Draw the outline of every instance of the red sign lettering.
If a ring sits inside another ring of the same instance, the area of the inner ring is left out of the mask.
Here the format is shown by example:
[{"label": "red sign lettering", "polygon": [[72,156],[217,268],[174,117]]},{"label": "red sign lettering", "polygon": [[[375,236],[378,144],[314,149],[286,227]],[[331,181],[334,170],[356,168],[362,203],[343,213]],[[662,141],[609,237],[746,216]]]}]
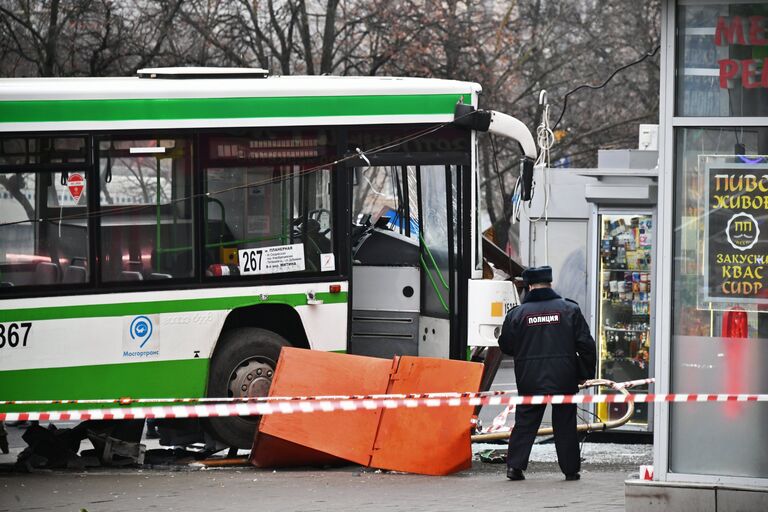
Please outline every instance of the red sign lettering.
[{"label": "red sign lettering", "polygon": [[768,45],[768,38],[766,38],[766,31],[767,33],[765,22],[767,18],[764,16],[750,16],[750,25],[749,36],[750,44],[758,46],[764,46]]},{"label": "red sign lettering", "polygon": [[[720,16],[717,21],[715,32],[715,45],[720,46],[733,45],[768,46],[768,29],[766,24],[768,17],[764,16],[752,16],[745,18],[734,16],[730,18]],[[718,61],[719,69],[719,80],[720,88],[729,88],[736,80],[740,80],[742,85],[745,89],[768,88],[768,57],[762,60],[752,59],[723,59]]]},{"label": "red sign lettering", "polygon": [[718,46],[731,45],[735,43],[745,45],[746,43],[744,35],[743,24],[740,16],[735,16],[729,20],[725,17],[719,17],[717,22],[715,34],[715,44]]}]

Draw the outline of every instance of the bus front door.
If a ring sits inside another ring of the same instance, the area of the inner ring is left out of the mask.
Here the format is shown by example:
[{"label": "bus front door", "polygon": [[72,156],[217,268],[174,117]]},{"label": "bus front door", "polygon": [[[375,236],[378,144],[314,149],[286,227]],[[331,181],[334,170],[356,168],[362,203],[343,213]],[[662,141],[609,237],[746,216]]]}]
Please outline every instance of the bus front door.
[{"label": "bus front door", "polygon": [[466,317],[466,274],[462,253],[465,229],[464,209],[462,194],[462,167],[453,165],[383,165],[378,164],[353,168],[352,207],[352,305],[349,352],[387,358],[397,355],[414,355],[460,359],[466,358],[466,326],[461,319]]}]

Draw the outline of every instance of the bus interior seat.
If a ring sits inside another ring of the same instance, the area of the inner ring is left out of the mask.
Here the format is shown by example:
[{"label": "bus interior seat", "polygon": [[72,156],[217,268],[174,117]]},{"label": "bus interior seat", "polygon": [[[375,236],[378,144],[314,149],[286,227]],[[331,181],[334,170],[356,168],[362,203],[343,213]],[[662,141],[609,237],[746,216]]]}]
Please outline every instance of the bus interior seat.
[{"label": "bus interior seat", "polygon": [[154,273],[150,273],[148,280],[154,280],[171,279],[172,275],[165,273],[157,273],[153,272]]},{"label": "bus interior seat", "polygon": [[141,272],[135,271],[122,271],[120,275],[120,281],[142,281],[143,279]]},{"label": "bus interior seat", "polygon": [[12,287],[15,285],[11,282],[3,281],[0,281],[0,288],[5,287]]},{"label": "bus interior seat", "polygon": [[58,264],[51,262],[41,262],[36,265],[34,283],[40,285],[57,284],[59,280],[61,272]]},{"label": "bus interior seat", "polygon": [[124,264],[128,271],[133,271],[141,273],[141,272],[143,268],[143,262],[140,260],[130,260],[124,263]]},{"label": "bus interior seat", "polygon": [[63,275],[62,283],[72,284],[79,283],[85,283],[87,279],[87,272],[85,267],[71,265],[66,268]]},{"label": "bus interior seat", "polygon": [[78,257],[76,256],[71,258],[70,264],[75,266],[79,266],[84,268],[87,267],[87,258],[85,257]]}]

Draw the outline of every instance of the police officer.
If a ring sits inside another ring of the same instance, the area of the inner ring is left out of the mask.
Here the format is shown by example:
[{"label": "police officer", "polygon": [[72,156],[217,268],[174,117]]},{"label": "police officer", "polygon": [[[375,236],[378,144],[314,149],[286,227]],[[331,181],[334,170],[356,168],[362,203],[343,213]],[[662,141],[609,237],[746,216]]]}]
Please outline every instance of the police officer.
[{"label": "police officer", "polygon": [[[549,266],[525,269],[522,276],[529,290],[525,295],[520,305],[512,309],[505,319],[498,342],[502,351],[514,358],[517,388],[520,395],[577,394],[579,383],[595,377],[596,348],[588,326],[577,304],[569,299],[562,298],[551,288],[552,270]],[[515,424],[510,437],[507,459],[507,479],[523,481],[533,443],[546,407],[542,405],[518,405],[516,409]],[[576,426],[576,404],[560,404],[552,406],[552,420],[558,463],[567,480],[579,480],[580,456]]]}]

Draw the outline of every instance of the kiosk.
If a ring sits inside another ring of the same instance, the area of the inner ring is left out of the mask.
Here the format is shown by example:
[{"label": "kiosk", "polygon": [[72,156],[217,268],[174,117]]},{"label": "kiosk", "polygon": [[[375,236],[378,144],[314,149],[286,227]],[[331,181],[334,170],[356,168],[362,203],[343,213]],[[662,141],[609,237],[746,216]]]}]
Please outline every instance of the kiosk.
[{"label": "kiosk", "polygon": [[[768,390],[768,295],[768,272],[764,272],[768,250],[768,217],[766,213],[768,156],[768,2],[755,0],[662,0],[659,153],[660,162],[656,260],[652,277],[656,296],[655,312],[654,371],[656,393],[686,396],[693,394],[765,394]],[[768,402],[695,403],[687,401],[659,404],[654,410],[654,465],[651,480],[628,480],[625,487],[626,511],[713,510],[768,510],[768,451],[767,446]]]},{"label": "kiosk", "polygon": [[[524,208],[520,226],[521,254],[525,266],[551,265],[554,273],[553,288],[562,295],[578,302],[589,324],[598,349],[597,377],[619,382],[647,378],[652,375],[653,333],[652,308],[654,293],[651,285],[653,272],[657,189],[657,152],[652,150],[603,150],[598,153],[598,167],[593,169],[547,169],[539,172],[537,183],[546,183],[547,199],[540,185],[529,208]],[[630,423],[616,430],[646,432],[652,431],[652,418],[647,404],[637,404]],[[590,411],[603,421],[613,420],[625,415],[627,404],[599,404]],[[648,386],[639,386],[640,392],[650,391]],[[545,202],[548,206],[546,215],[543,210]]]}]

